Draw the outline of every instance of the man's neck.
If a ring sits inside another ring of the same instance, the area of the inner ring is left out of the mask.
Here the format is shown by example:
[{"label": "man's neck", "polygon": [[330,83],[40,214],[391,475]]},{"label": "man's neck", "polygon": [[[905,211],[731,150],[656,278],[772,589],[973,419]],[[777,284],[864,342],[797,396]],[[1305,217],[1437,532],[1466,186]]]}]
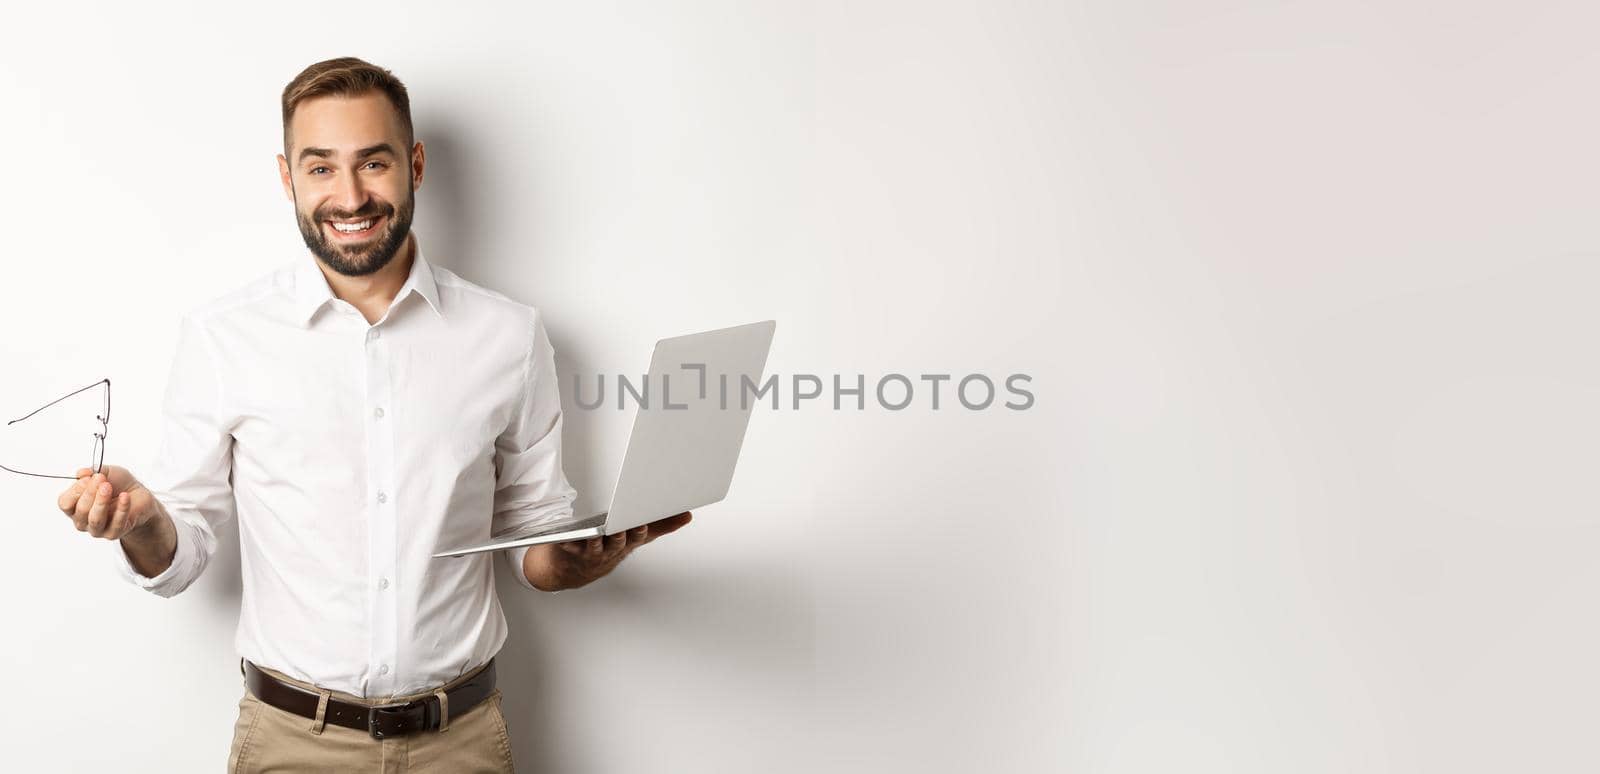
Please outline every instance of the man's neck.
[{"label": "man's neck", "polygon": [[408,234],[406,240],[393,259],[379,271],[369,275],[354,277],[344,275],[326,268],[318,259],[318,265],[335,296],[355,306],[366,318],[370,324],[381,318],[409,277],[414,255],[414,234]]}]

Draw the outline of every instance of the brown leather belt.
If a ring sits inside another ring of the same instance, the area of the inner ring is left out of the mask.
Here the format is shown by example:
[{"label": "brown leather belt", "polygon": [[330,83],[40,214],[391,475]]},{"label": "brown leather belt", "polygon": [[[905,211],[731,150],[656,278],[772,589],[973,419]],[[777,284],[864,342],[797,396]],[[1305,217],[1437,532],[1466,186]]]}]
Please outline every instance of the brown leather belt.
[{"label": "brown leather belt", "polygon": [[[329,696],[324,715],[325,722],[369,732],[376,740],[440,727],[441,714],[438,697],[431,695],[411,702],[377,706],[349,703]],[[249,691],[263,703],[311,719],[316,718],[320,695],[282,681],[262,671],[248,661],[241,659],[241,668]],[[462,714],[489,696],[495,688],[495,665],[492,657],[476,674],[445,692],[450,717]]]}]

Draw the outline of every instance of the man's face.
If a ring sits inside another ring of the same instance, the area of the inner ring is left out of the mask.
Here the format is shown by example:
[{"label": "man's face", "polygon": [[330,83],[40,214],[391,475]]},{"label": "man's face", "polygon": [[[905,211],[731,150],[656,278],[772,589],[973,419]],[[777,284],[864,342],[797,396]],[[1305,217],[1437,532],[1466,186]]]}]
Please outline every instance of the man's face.
[{"label": "man's face", "polygon": [[289,155],[278,155],[280,172],[285,191],[295,204],[297,223],[308,248],[332,269],[346,276],[370,275],[387,265],[407,240],[414,210],[414,191],[421,181],[424,161],[422,143],[416,143],[408,155],[404,128],[392,104],[379,92],[352,97],[330,96],[311,99],[299,104],[291,121]]}]

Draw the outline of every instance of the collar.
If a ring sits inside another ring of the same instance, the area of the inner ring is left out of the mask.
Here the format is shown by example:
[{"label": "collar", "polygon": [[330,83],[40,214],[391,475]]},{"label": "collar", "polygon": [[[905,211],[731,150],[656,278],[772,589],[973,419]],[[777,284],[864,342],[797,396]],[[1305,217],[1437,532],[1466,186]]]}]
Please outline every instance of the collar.
[{"label": "collar", "polygon": [[[320,268],[318,259],[308,251],[294,268],[292,290],[294,318],[303,327],[309,327],[312,319],[317,311],[328,302],[336,298]],[[426,259],[418,239],[413,234],[411,239],[414,250],[412,265],[406,281],[396,295],[393,304],[397,304],[413,292],[423,297],[437,316],[443,317],[436,282],[432,266]]]}]

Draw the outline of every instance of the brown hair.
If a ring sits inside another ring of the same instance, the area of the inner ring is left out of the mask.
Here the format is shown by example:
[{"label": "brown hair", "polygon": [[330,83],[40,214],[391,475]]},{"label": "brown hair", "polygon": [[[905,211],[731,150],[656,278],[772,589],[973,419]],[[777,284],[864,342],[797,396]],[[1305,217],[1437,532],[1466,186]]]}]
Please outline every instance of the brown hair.
[{"label": "brown hair", "polygon": [[415,142],[407,90],[403,83],[388,70],[354,57],[342,57],[319,62],[308,66],[285,87],[282,96],[282,114],[285,155],[289,153],[291,120],[297,107],[306,100],[324,96],[357,96],[376,91],[385,95],[393,105],[401,120],[406,136],[405,152],[408,157]]}]

